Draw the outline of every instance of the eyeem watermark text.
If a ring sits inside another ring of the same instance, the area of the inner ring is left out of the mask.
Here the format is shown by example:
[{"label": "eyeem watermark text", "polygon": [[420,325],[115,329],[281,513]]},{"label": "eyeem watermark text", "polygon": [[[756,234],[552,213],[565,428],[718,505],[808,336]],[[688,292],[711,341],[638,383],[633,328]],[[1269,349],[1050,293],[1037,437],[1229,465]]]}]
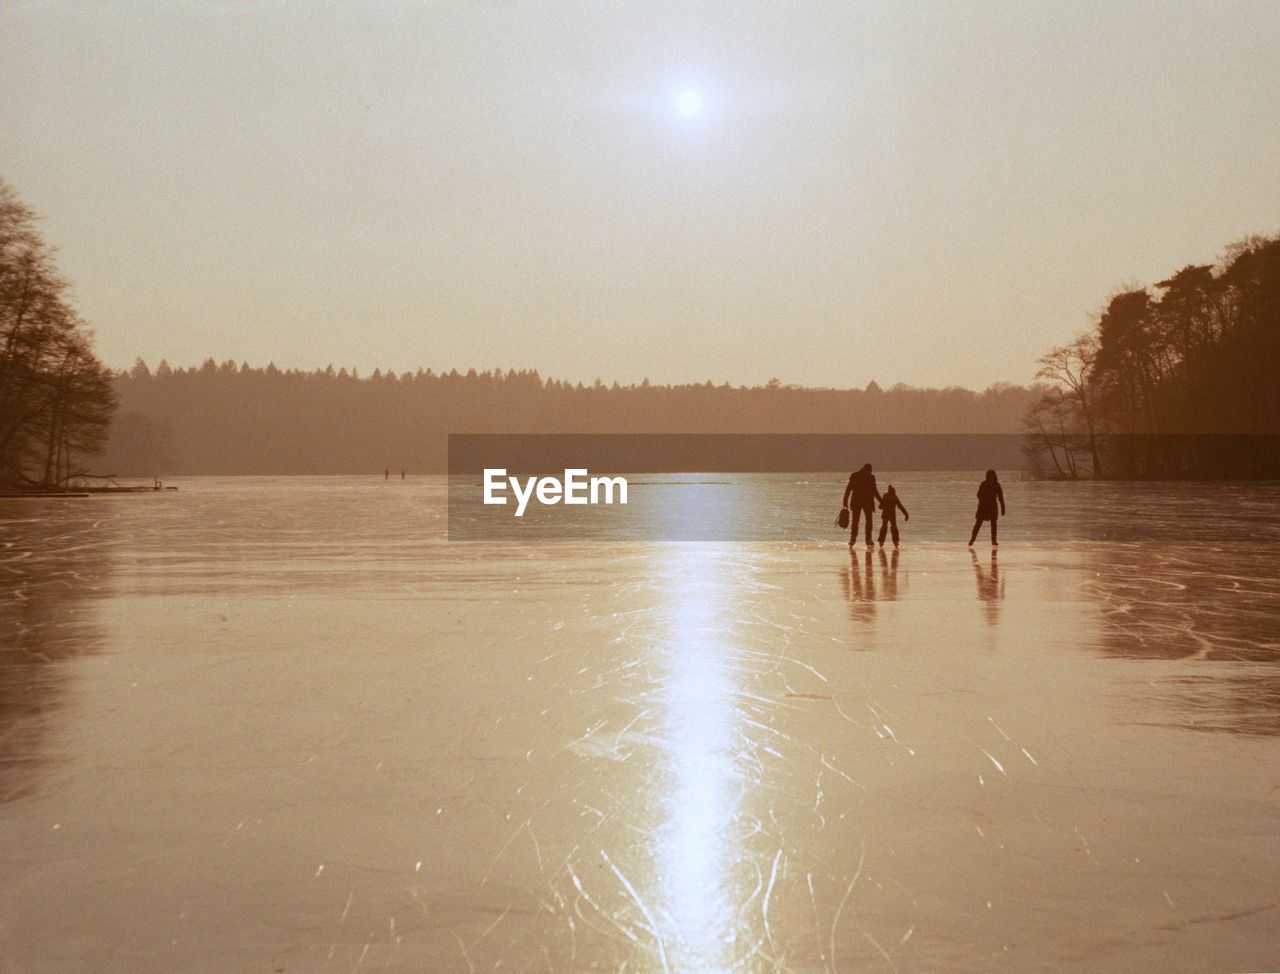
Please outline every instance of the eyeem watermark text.
[{"label": "eyeem watermark text", "polygon": [[506,468],[484,468],[484,505],[508,505],[508,488],[514,497],[516,508],[513,516],[522,517],[531,499],[543,505],[563,504],[567,505],[628,504],[628,485],[625,477],[591,477],[586,468],[566,468],[563,479],[552,477],[508,477]]}]

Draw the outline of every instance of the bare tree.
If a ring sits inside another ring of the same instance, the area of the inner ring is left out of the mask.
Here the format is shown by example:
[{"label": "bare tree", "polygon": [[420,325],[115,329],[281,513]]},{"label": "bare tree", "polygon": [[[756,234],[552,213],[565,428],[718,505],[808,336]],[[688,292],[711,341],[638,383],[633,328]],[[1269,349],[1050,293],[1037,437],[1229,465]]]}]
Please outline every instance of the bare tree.
[{"label": "bare tree", "polygon": [[[1062,395],[1069,398],[1078,412],[1087,441],[1093,477],[1102,477],[1103,471],[1098,445],[1097,388],[1093,380],[1098,351],[1098,341],[1092,334],[1082,334],[1068,344],[1056,347],[1038,360],[1040,367],[1036,377],[1055,383]],[[1052,405],[1055,415],[1061,412],[1064,403],[1058,401]],[[1032,409],[1041,409],[1043,400]]]},{"label": "bare tree", "polygon": [[101,450],[115,405],[110,375],[92,352],[90,333],[66,299],[67,283],[56,271],[52,250],[46,246],[35,227],[35,217],[7,184],[0,180],[0,483],[53,486],[66,483],[73,474],[77,457]]}]

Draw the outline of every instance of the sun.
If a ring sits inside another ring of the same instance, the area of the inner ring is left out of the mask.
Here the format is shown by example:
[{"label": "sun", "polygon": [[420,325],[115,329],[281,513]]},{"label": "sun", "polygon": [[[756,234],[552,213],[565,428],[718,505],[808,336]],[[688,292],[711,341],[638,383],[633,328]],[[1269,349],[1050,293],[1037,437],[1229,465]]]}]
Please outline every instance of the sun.
[{"label": "sun", "polygon": [[680,92],[676,99],[676,107],[681,116],[692,117],[701,113],[703,108],[703,99],[701,94],[695,90],[687,89]]}]

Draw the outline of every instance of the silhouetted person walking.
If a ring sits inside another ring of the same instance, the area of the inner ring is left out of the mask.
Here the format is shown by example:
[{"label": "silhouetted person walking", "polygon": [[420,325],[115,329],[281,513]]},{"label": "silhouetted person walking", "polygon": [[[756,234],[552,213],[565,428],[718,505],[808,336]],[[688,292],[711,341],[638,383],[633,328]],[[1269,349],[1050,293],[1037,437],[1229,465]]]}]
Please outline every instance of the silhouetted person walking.
[{"label": "silhouetted person walking", "polygon": [[973,547],[983,522],[989,520],[991,528],[991,542],[993,547],[998,547],[997,530],[998,517],[1006,514],[1004,495],[995,471],[988,468],[984,481],[979,485],[977,492],[978,504],[973,530],[967,545]]},{"label": "silhouetted person walking", "polygon": [[895,548],[899,546],[899,531],[896,520],[896,512],[900,509],[904,516],[904,521],[909,522],[909,514],[896,493],[894,486],[890,484],[880,500],[882,518],[878,538],[879,546],[883,548],[886,538],[886,534],[891,531],[892,540]]},{"label": "silhouetted person walking", "polygon": [[865,517],[865,544],[869,549],[872,545],[872,524],[875,502],[881,498],[872,469],[872,465],[868,462],[859,470],[851,474],[843,496],[842,506],[851,510],[849,547],[856,544],[860,517]]}]

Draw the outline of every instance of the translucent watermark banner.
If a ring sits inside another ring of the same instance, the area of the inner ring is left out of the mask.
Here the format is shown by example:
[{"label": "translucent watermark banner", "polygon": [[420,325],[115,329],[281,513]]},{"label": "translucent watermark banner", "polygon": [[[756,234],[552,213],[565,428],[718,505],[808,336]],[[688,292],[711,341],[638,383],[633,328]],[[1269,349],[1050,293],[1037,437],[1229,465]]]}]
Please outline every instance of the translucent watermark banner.
[{"label": "translucent watermark banner", "polygon": [[[1178,465],[1209,463],[1265,470],[1280,457],[1280,437],[1250,436],[1108,438],[1095,444],[1106,460],[1118,464],[1127,458],[1167,464],[1159,478],[1094,479],[1087,467],[1068,474],[1030,470],[1028,440],[1022,435],[562,434],[454,434],[449,437],[448,537],[452,541],[594,541],[855,542],[878,541],[882,526],[889,546],[896,526],[901,543],[966,541],[978,515],[996,511],[1000,542],[1143,541],[1280,541],[1280,482],[1255,479],[1226,481],[1195,479]],[[977,491],[988,469],[995,470],[1005,510],[994,491],[980,504]],[[836,524],[846,501],[850,510],[849,527]],[[985,544],[991,522],[984,518],[982,538]]]}]

